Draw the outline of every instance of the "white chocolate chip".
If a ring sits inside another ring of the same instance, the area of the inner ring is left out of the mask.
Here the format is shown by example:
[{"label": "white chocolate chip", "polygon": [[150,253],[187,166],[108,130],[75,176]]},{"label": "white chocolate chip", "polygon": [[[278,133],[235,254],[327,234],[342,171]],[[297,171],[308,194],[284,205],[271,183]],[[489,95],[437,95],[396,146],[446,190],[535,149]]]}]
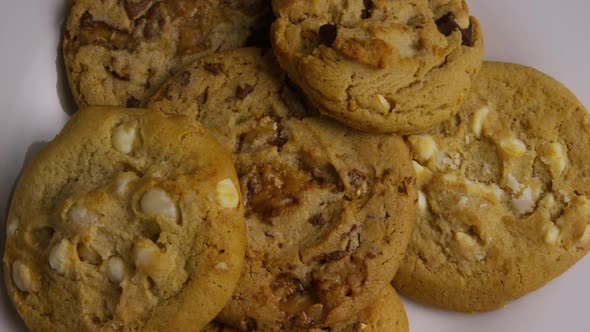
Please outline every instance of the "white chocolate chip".
[{"label": "white chocolate chip", "polygon": [[540,200],[540,205],[545,208],[549,210],[551,210],[555,208],[556,206],[556,201],[554,196],[552,193],[548,193],[550,194],[545,195],[541,201]]},{"label": "white chocolate chip", "polygon": [[108,259],[107,265],[107,274],[110,281],[114,283],[118,284],[124,279],[126,272],[125,263],[121,257],[117,256],[113,256]]},{"label": "white chocolate chip", "polygon": [[514,138],[510,138],[502,140],[498,143],[498,147],[500,151],[509,156],[514,157],[519,157],[523,155],[526,151],[526,147],[525,143],[518,139],[513,137]]},{"label": "white chocolate chip", "polygon": [[467,197],[462,197],[459,201],[457,205],[458,208],[462,209],[466,208],[469,200]]},{"label": "white chocolate chip", "polygon": [[472,236],[463,232],[455,232],[454,239],[464,251],[464,255],[472,259],[477,260],[482,260],[485,256],[482,249],[479,245],[476,239]]},{"label": "white chocolate chip", "polygon": [[590,225],[586,225],[585,230],[582,236],[579,241],[579,243],[583,245],[590,242]]},{"label": "white chocolate chip", "polygon": [[122,124],[114,128],[112,135],[112,142],[114,149],[122,153],[128,154],[132,151],[134,142],[136,137],[136,129],[135,125],[127,124]]},{"label": "white chocolate chip", "polygon": [[467,135],[466,137],[465,135],[465,141],[466,145],[469,145],[471,142],[471,137]]},{"label": "white chocolate chip", "polygon": [[453,160],[455,165],[458,167],[460,167],[462,163],[462,156],[458,153],[456,153]]},{"label": "white chocolate chip", "polygon": [[523,187],[523,185],[519,183],[517,179],[510,173],[508,173],[506,179],[506,184],[512,191],[512,192],[516,193],[520,192]]},{"label": "white chocolate chip", "polygon": [[75,223],[88,225],[93,223],[97,221],[98,217],[96,214],[90,211],[86,208],[82,206],[76,205],[70,209],[69,213],[69,217],[71,221]]},{"label": "white chocolate chip", "polygon": [[236,187],[231,179],[225,179],[218,182],[216,186],[215,193],[215,200],[217,204],[224,208],[236,208],[239,204],[240,197],[238,191]]},{"label": "white chocolate chip", "polygon": [[124,196],[127,193],[128,189],[130,183],[137,179],[138,179],[138,177],[135,173],[131,172],[125,172],[120,174],[116,177],[115,184],[115,190],[116,194],[120,196]]},{"label": "white chocolate chip", "polygon": [[589,126],[590,126],[590,114],[586,114],[584,118],[584,125]]},{"label": "white chocolate chip", "polygon": [[228,264],[224,262],[219,262],[221,263],[216,264],[215,269],[223,271],[228,271],[229,269]]},{"label": "white chocolate chip", "polygon": [[412,160],[413,168],[414,168],[417,179],[418,186],[422,186],[431,178],[433,174],[431,170],[421,165],[421,164],[414,160]]},{"label": "white chocolate chip", "polygon": [[19,260],[15,260],[12,264],[12,278],[15,285],[18,289],[24,292],[29,292],[34,291],[34,286],[33,275],[31,269],[26,264]]},{"label": "white chocolate chip", "polygon": [[560,230],[556,225],[552,224],[550,225],[545,233],[545,235],[544,239],[547,244],[554,245],[557,243],[561,231]]},{"label": "white chocolate chip", "polygon": [[360,331],[366,330],[365,329],[369,326],[366,324],[361,322],[361,323],[358,324],[358,327]]},{"label": "white chocolate chip", "polygon": [[477,241],[471,236],[463,232],[456,232],[455,235],[455,240],[457,240],[462,246],[467,248],[474,247],[477,245]]},{"label": "white chocolate chip", "polygon": [[519,215],[523,215],[533,211],[535,207],[535,201],[533,198],[533,193],[530,187],[526,187],[522,192],[520,196],[517,198],[512,199],[512,205]]},{"label": "white chocolate chip", "polygon": [[49,257],[49,264],[54,270],[63,275],[73,266],[72,257],[73,246],[68,240],[64,239],[53,247],[50,252]]},{"label": "white chocolate chip", "polygon": [[8,237],[12,237],[17,231],[19,227],[19,220],[15,218],[13,218],[8,221],[6,229],[7,229],[7,235]]},{"label": "white chocolate chip", "polygon": [[562,174],[565,169],[567,162],[567,155],[564,148],[561,144],[554,142],[556,143],[548,143],[544,145],[541,150],[540,160],[546,165],[549,166],[550,171],[553,178],[557,178]]},{"label": "white chocolate chip", "polygon": [[427,201],[426,195],[421,191],[418,191],[418,205],[419,209],[421,212],[425,212],[427,209],[428,204]]},{"label": "white chocolate chip", "polygon": [[570,203],[570,197],[567,191],[563,190],[558,190],[559,194],[561,195],[564,202],[565,204]]},{"label": "white chocolate chip", "polygon": [[482,108],[476,111],[473,116],[472,123],[472,130],[476,138],[480,138],[483,131],[484,124],[485,120],[489,113],[489,108],[487,107],[482,107]]},{"label": "white chocolate chip", "polygon": [[167,192],[159,188],[150,188],[142,197],[140,203],[140,207],[143,212],[149,215],[172,219],[176,220],[178,216],[178,209],[175,203],[168,194]]},{"label": "white chocolate chip", "polygon": [[426,162],[432,159],[435,155],[438,150],[436,143],[433,138],[429,135],[413,135],[408,138],[411,148],[416,158],[420,162]]},{"label": "white chocolate chip", "polygon": [[135,243],[133,250],[133,256],[136,268],[149,275],[153,270],[158,268],[160,257],[161,255],[158,247],[151,240],[145,239],[141,239]]},{"label": "white chocolate chip", "polygon": [[386,114],[391,110],[391,106],[389,102],[383,95],[379,94],[376,95],[377,99],[380,106],[379,109],[380,112]]},{"label": "white chocolate chip", "polygon": [[426,170],[426,168],[416,161],[414,160],[412,160],[412,164],[416,174],[419,179],[421,175],[423,175]]},{"label": "white chocolate chip", "polygon": [[436,164],[453,170],[457,170],[461,165],[462,161],[462,159],[461,155],[457,153],[452,157],[448,154],[445,152],[439,151],[436,156],[435,159]]},{"label": "white chocolate chip", "polygon": [[504,191],[495,184],[488,185],[478,182],[474,182],[470,180],[465,180],[465,183],[468,193],[479,196],[483,196],[489,199],[495,199],[499,201],[503,199],[504,195]]}]

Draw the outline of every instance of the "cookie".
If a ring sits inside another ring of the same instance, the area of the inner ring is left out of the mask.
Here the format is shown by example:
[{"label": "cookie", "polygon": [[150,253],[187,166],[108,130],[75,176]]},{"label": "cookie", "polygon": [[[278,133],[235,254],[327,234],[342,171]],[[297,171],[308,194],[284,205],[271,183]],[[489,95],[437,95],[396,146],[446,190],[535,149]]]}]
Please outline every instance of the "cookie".
[{"label": "cookie", "polygon": [[304,105],[299,97],[287,84],[270,54],[263,56],[259,49],[241,49],[203,58],[164,85],[148,104],[151,109],[187,114],[204,124],[223,145],[232,150],[244,200],[249,243],[241,279],[232,298],[219,317],[222,322],[246,330],[291,330],[332,325],[348,319],[377,299],[395,272],[401,260],[415,220],[417,193],[415,189],[415,178],[408,151],[400,137],[361,133],[318,115],[313,109]]},{"label": "cookie", "polygon": [[77,0],[73,4],[66,23],[63,46],[66,70],[72,92],[78,106],[99,105],[137,107],[143,104],[147,97],[154,93],[161,83],[189,63],[206,54],[244,46],[263,25],[265,16],[270,13],[270,0],[231,0],[227,1],[211,0],[106,0],[102,1],[88,0]]},{"label": "cookie", "polygon": [[419,216],[406,257],[393,284],[398,291],[417,301],[446,309],[468,312],[495,310],[513,300],[539,288],[565,271],[590,250],[590,116],[573,94],[557,81],[533,69],[519,65],[489,62],[485,63],[463,107],[456,117],[425,134],[410,136],[406,139],[412,148],[419,186]]},{"label": "cookie", "polygon": [[369,132],[400,133],[408,134],[425,130],[448,119],[458,111],[482,62],[483,54],[482,34],[476,18],[469,17],[467,5],[461,0],[324,0],[273,0],[273,7],[278,17],[271,29],[272,46],[281,66],[300,87],[319,111],[352,127]]},{"label": "cookie", "polygon": [[[302,329],[301,332],[321,332],[325,331],[336,332],[409,332],[409,325],[406,313],[402,303],[392,287],[387,287],[380,298],[363,311],[356,315],[353,323],[345,324],[341,324],[322,329],[320,328]],[[237,332],[238,330],[217,322],[213,322],[200,332]]]},{"label": "cookie", "polygon": [[29,329],[36,331],[181,331],[203,327],[216,316],[230,297],[240,276],[246,247],[245,226],[238,179],[229,152],[220,146],[203,127],[187,117],[137,109],[90,108],[77,113],[54,140],[47,145],[25,169],[15,190],[7,221],[8,236],[4,258],[4,270],[9,295]]}]

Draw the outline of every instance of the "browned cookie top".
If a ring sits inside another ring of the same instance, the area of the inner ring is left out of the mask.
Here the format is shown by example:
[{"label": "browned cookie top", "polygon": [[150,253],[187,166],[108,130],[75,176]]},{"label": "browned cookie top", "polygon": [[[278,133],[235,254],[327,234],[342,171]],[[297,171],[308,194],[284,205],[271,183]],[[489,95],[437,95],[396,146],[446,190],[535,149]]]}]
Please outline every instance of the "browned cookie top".
[{"label": "browned cookie top", "polygon": [[[322,328],[318,328],[300,329],[299,332],[405,332],[409,331],[409,326],[408,319],[403,304],[393,288],[390,286],[384,289],[381,296],[367,307],[354,316],[351,322],[333,325]],[[213,321],[200,332],[237,332],[238,330],[218,322]]]},{"label": "browned cookie top", "polygon": [[191,115],[208,127],[219,141],[234,152],[234,159],[245,201],[249,243],[246,261],[238,288],[219,318],[224,322],[243,329],[286,330],[326,326],[350,319],[358,312],[377,299],[394,274],[403,255],[415,214],[416,193],[414,176],[407,149],[399,137],[362,133],[320,116],[302,103],[299,97],[289,86],[273,61],[256,49],[243,49],[210,56],[201,59],[164,85],[149,102],[149,108]]},{"label": "browned cookie top", "polygon": [[273,0],[273,7],[278,17],[271,30],[272,46],[280,64],[320,111],[352,127],[371,132],[410,133],[427,129],[450,118],[459,108],[482,61],[483,55],[482,35],[476,20],[469,17],[468,9],[463,0],[431,1],[421,0]]},{"label": "browned cookie top", "polygon": [[270,10],[268,0],[108,0],[101,1],[88,0],[75,0],[67,20],[63,47],[67,73],[74,96],[79,107],[90,105],[106,105],[135,107],[141,105],[159,86],[165,79],[171,76],[181,67],[204,55],[219,51],[244,46],[253,32],[260,33],[259,28]]},{"label": "browned cookie top", "polygon": [[412,148],[419,184],[419,215],[405,259],[393,283],[399,291],[416,300],[447,309],[467,312],[493,310],[540,287],[566,270],[590,251],[590,116],[573,94],[557,81],[531,68],[512,64],[486,62],[483,66],[463,107],[453,119],[424,134],[409,136],[408,141]]},{"label": "browned cookie top", "polygon": [[102,107],[85,109],[75,114],[57,137],[45,147],[23,172],[14,193],[7,221],[7,240],[3,260],[6,285],[10,298],[31,331],[186,331],[203,327],[216,316],[229,299],[240,276],[246,245],[246,233],[238,179],[229,152],[217,143],[202,126],[186,116],[170,115],[138,109]]}]

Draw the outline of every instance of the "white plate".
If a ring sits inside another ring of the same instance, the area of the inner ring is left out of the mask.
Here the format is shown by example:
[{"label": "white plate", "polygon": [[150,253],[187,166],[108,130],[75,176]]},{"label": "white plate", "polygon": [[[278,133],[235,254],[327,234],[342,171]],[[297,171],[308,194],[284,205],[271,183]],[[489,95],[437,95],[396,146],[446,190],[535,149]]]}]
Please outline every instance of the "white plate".
[{"label": "white plate", "polygon": [[[9,196],[23,163],[58,132],[68,118],[66,111],[71,110],[72,104],[67,92],[58,45],[66,0],[25,0],[13,1],[3,0],[0,4],[0,218],[0,250],[3,254],[5,234],[4,222]],[[472,13],[478,17],[483,27],[486,44],[486,58],[531,65],[555,77],[571,89],[585,105],[590,106],[590,63],[590,18],[590,0],[493,0],[468,0]],[[523,331],[550,332],[559,331],[576,332],[590,331],[588,322],[590,291],[590,257],[588,257],[542,289],[512,303],[506,308],[492,313],[468,315],[439,311],[405,301],[412,332],[432,332],[488,331],[519,332]],[[0,331],[26,331],[6,295],[4,287],[0,287]]]}]

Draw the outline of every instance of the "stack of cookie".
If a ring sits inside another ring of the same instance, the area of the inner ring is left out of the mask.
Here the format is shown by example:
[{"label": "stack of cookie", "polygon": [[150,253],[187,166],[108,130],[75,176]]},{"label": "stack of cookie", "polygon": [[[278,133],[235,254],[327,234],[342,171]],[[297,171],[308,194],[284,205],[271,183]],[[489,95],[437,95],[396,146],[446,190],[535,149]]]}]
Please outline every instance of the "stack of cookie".
[{"label": "stack of cookie", "polygon": [[531,68],[511,64],[483,62],[483,34],[462,0],[277,0],[75,0],[72,5],[64,33],[64,56],[71,89],[80,109],[60,133],[24,170],[14,193],[7,221],[7,241],[4,263],[8,293],[27,326],[34,331],[408,331],[408,320],[394,288],[411,299],[444,309],[467,312],[494,310],[540,287],[569,268],[590,250],[590,116],[573,94],[555,80]]}]

